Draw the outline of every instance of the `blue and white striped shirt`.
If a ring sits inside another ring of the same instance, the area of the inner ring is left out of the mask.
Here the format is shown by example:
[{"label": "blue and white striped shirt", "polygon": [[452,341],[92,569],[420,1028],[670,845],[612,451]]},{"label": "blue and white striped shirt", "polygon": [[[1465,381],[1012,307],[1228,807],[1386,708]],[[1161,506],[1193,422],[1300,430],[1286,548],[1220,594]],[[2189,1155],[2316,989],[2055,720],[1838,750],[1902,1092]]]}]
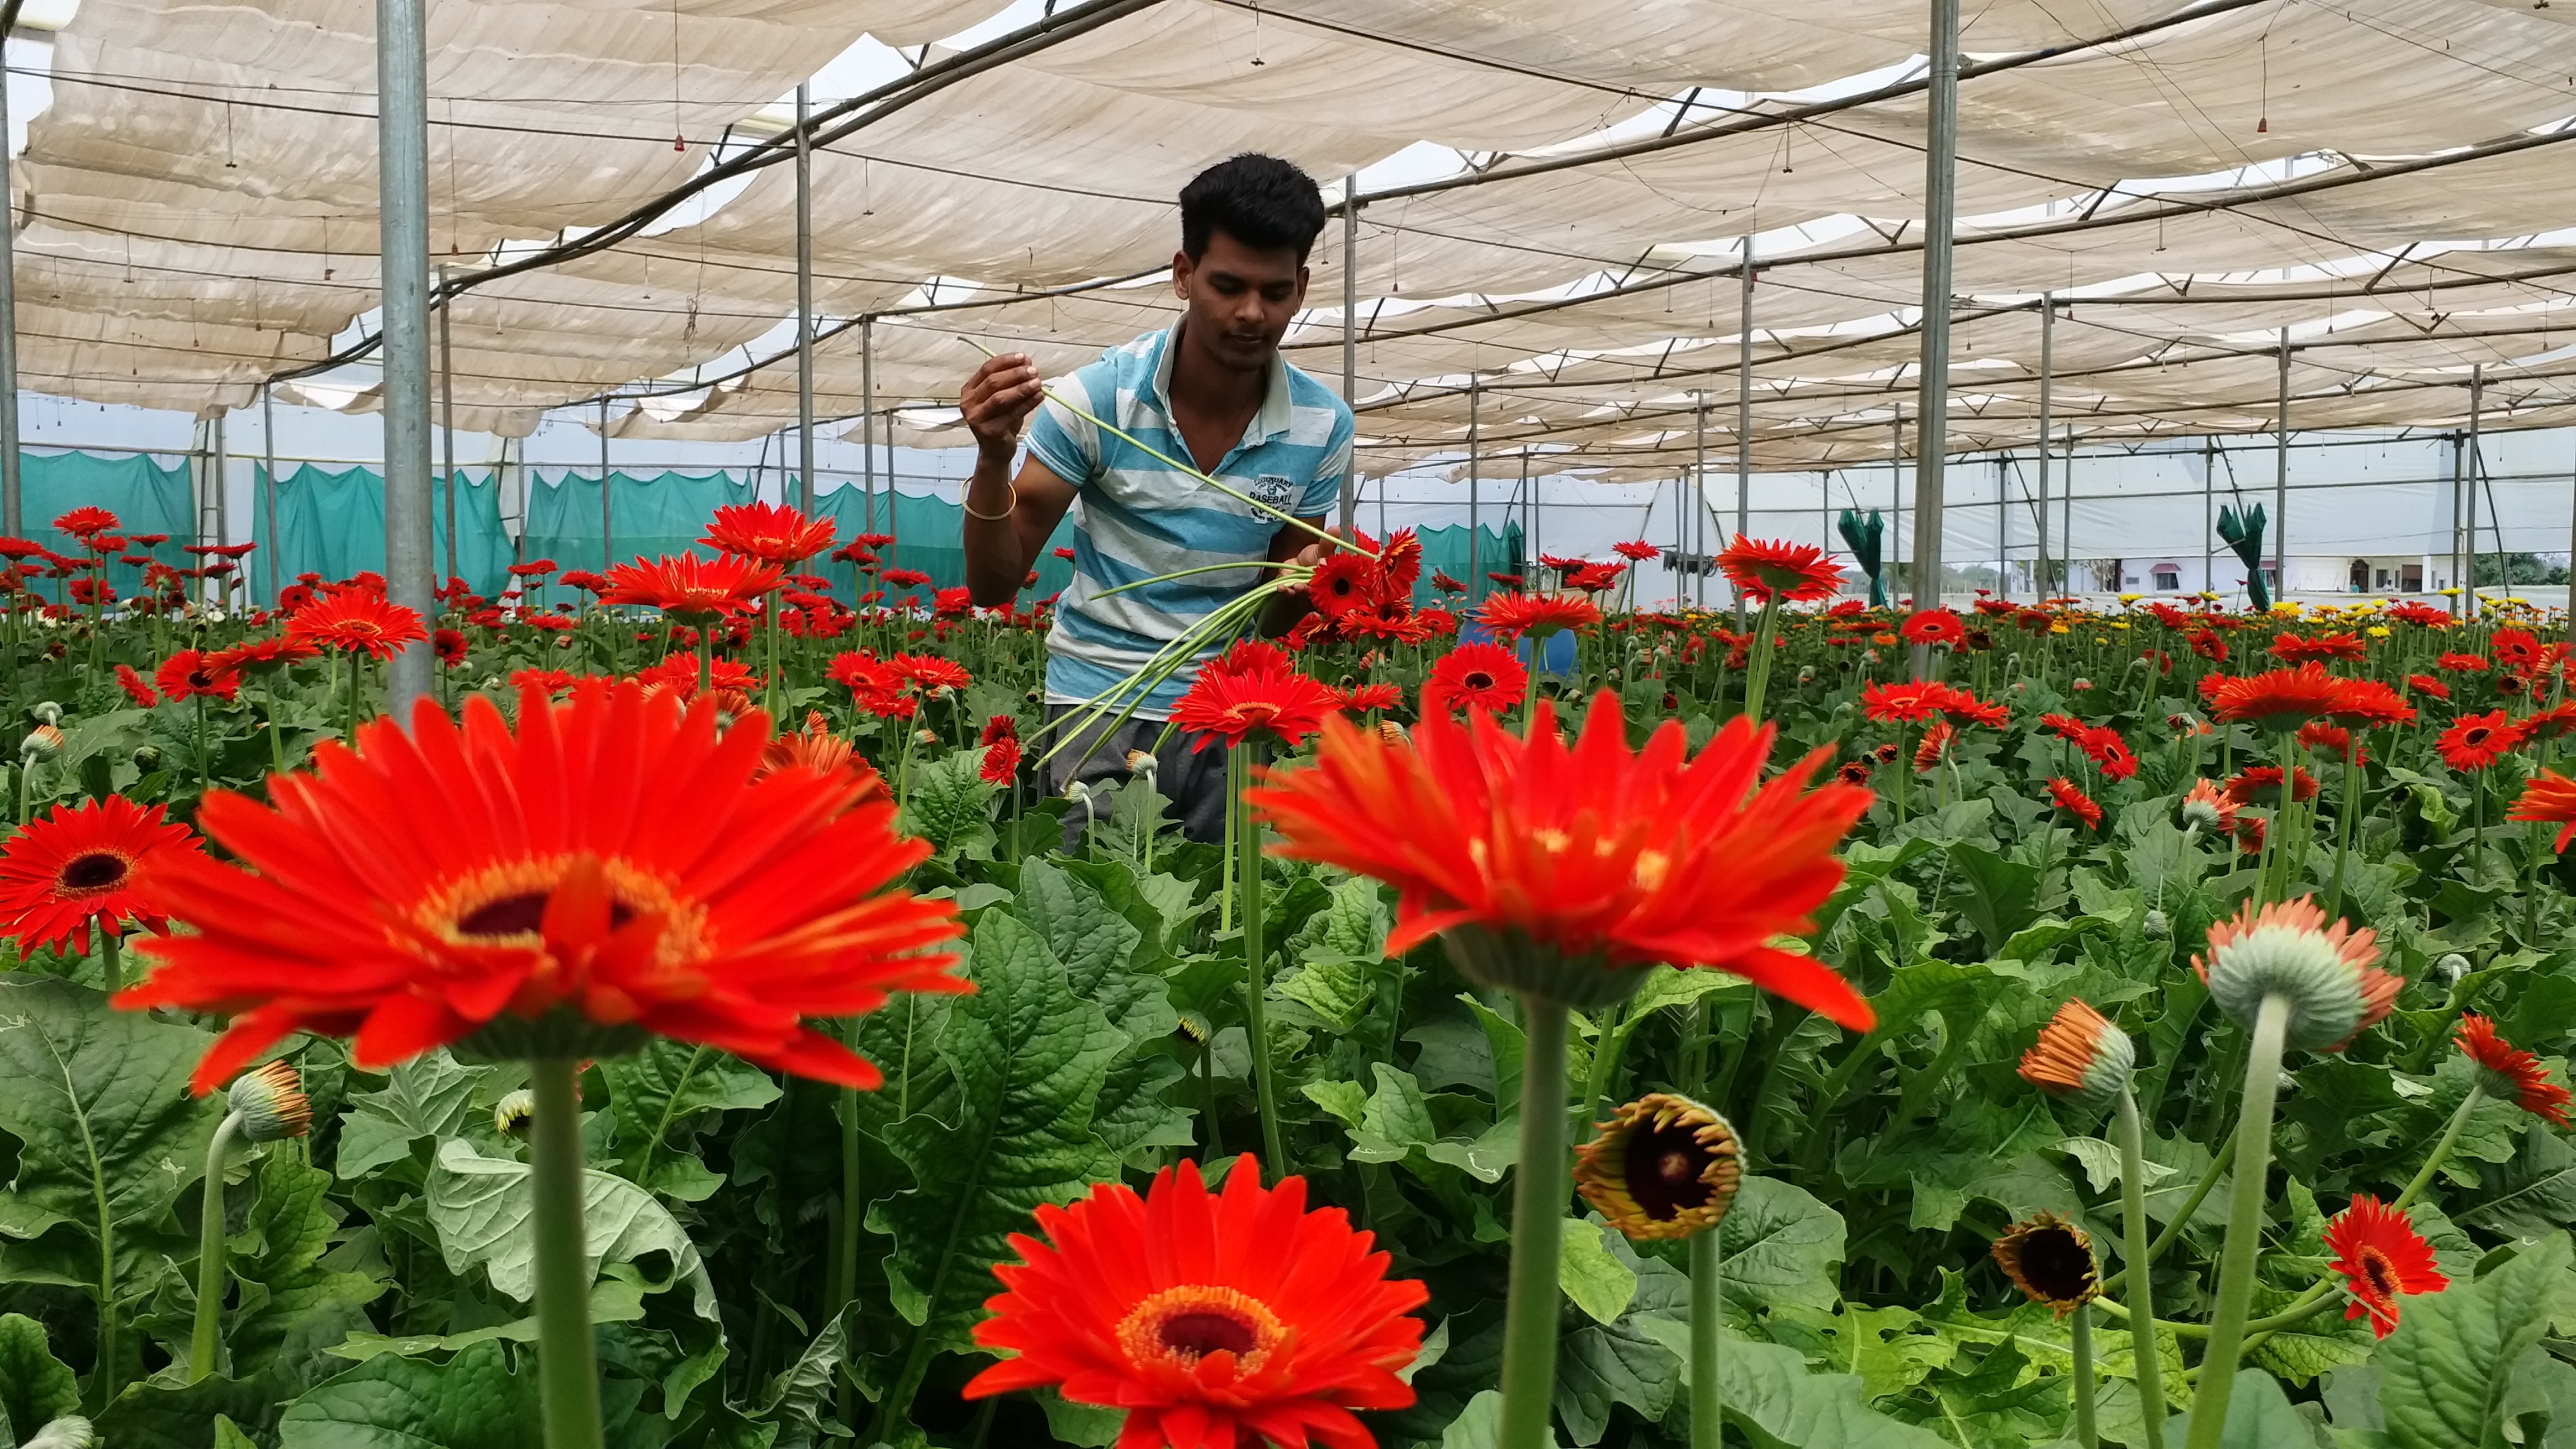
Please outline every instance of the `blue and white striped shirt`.
[{"label": "blue and white striped shirt", "polygon": [[[1030,455],[1074,486],[1074,577],[1061,596],[1048,644],[1047,697],[1053,703],[1081,703],[1109,694],[1194,624],[1262,580],[1263,571],[1247,569],[1198,574],[1099,598],[1103,590],[1195,567],[1264,558],[1282,522],[1096,427],[1050,399],[1038,412],[1027,435]],[[1274,359],[1266,398],[1240,440],[1210,472],[1233,489],[1302,517],[1327,514],[1351,465],[1355,421],[1349,407],[1324,385],[1279,357]],[[1175,460],[1191,457],[1170,411],[1169,390],[1177,325],[1110,350],[1051,389]],[[1138,718],[1164,719],[1196,670],[1186,664],[1141,698]],[[1197,653],[1211,658],[1227,641],[1218,639]]]}]

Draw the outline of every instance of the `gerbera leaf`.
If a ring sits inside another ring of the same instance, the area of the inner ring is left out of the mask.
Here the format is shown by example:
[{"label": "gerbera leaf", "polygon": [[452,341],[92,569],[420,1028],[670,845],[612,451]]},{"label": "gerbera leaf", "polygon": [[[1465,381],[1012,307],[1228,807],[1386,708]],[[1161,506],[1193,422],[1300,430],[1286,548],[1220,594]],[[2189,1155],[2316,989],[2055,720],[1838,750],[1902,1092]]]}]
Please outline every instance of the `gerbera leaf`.
[{"label": "gerbera leaf", "polygon": [[2440,1293],[2402,1297],[2398,1328],[2380,1347],[2381,1399],[2390,1443],[2398,1449],[2424,1449],[2491,1442],[2518,1359],[2544,1332],[2572,1254],[2565,1234],[2554,1232],[2476,1282],[2456,1282]]},{"label": "gerbera leaf", "polygon": [[[535,1288],[535,1255],[529,1166],[522,1162],[484,1157],[463,1139],[447,1139],[440,1147],[427,1181],[427,1213],[450,1272],[462,1275],[479,1264],[487,1271],[495,1290],[520,1302],[532,1302]],[[700,1316],[714,1320],[718,1312],[715,1290],[695,1244],[671,1213],[641,1187],[594,1168],[584,1179],[584,1251],[589,1264],[584,1277],[595,1283],[602,1263],[644,1261],[658,1254],[668,1261],[668,1277],[656,1287],[668,1288],[686,1279],[693,1291],[693,1307]]]},{"label": "gerbera leaf", "polygon": [[538,1419],[538,1389],[534,1370],[513,1375],[498,1343],[486,1342],[469,1346],[443,1365],[397,1353],[384,1353],[297,1398],[278,1423],[282,1444],[293,1449],[396,1449],[400,1446],[428,1443],[476,1448],[526,1443],[526,1427]]}]

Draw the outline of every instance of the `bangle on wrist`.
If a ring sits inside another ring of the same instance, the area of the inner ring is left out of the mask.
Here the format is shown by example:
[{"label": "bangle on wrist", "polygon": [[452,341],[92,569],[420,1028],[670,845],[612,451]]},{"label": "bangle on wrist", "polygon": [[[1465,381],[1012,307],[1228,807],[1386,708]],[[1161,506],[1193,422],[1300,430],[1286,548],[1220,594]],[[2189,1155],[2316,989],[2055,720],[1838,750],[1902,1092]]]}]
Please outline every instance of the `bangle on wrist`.
[{"label": "bangle on wrist", "polygon": [[989,514],[976,511],[971,504],[971,485],[967,495],[961,495],[961,507],[968,518],[984,521],[1004,521],[1010,518],[1015,510],[1017,501],[1015,484],[1005,479],[1005,484],[1011,499],[1001,511]]}]

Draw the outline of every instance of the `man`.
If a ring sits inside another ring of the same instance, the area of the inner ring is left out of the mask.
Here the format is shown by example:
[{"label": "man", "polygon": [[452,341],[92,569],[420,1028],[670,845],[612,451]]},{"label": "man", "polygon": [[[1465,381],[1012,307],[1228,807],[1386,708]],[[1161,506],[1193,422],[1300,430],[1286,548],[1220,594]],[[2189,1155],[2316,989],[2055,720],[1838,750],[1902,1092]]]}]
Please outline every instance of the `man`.
[{"label": "man", "polygon": [[[1308,533],[1156,458],[1049,400],[1031,358],[1009,353],[989,359],[963,386],[960,405],[979,454],[965,497],[963,540],[968,588],[978,606],[1008,603],[1066,511],[1076,500],[1074,580],[1061,596],[1049,641],[1045,696],[1051,722],[1094,699],[1137,697],[1131,679],[1157,650],[1270,575],[1257,567],[1193,575],[1102,596],[1135,581],[1225,562],[1319,562],[1323,547]],[[1307,294],[1309,251],[1326,218],[1316,183],[1291,163],[1244,153],[1202,172],[1181,191],[1182,246],[1171,264],[1182,320],[1110,351],[1056,387],[1057,394],[1170,458],[1184,459],[1234,490],[1320,527],[1351,464],[1354,418],[1344,401],[1281,357],[1277,347]],[[1050,790],[1125,774],[1131,750],[1155,754],[1158,789],[1175,804],[1190,839],[1220,839],[1226,798],[1224,743],[1162,737],[1173,705],[1197,671],[1187,664],[1140,696],[1126,724],[1094,723],[1050,762]],[[1305,609],[1301,599],[1276,599],[1261,621],[1265,632],[1284,632]],[[1010,476],[1023,424],[1032,418],[1026,461]]]}]

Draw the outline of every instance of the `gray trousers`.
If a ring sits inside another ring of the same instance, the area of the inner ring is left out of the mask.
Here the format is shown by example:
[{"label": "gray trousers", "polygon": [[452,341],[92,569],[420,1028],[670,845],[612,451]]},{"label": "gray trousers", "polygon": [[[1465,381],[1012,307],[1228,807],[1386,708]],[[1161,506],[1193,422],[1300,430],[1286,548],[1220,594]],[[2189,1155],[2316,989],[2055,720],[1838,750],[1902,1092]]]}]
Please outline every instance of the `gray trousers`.
[{"label": "gray trousers", "polygon": [[[1169,813],[1178,817],[1184,838],[1205,843],[1222,842],[1227,801],[1226,775],[1229,746],[1221,739],[1208,738],[1204,749],[1192,750],[1203,736],[1178,730],[1157,749],[1168,724],[1163,720],[1129,719],[1112,727],[1108,717],[1086,726],[1046,767],[1049,793],[1061,795],[1077,780],[1090,784],[1121,784],[1132,776],[1126,760],[1132,750],[1154,753],[1157,763],[1157,787],[1170,803]],[[1089,816],[1078,807],[1064,818],[1064,844],[1068,852],[1079,849],[1088,819],[1108,819],[1113,802],[1104,796],[1095,801]],[[1049,703],[1045,714],[1051,726],[1080,707]]]}]

